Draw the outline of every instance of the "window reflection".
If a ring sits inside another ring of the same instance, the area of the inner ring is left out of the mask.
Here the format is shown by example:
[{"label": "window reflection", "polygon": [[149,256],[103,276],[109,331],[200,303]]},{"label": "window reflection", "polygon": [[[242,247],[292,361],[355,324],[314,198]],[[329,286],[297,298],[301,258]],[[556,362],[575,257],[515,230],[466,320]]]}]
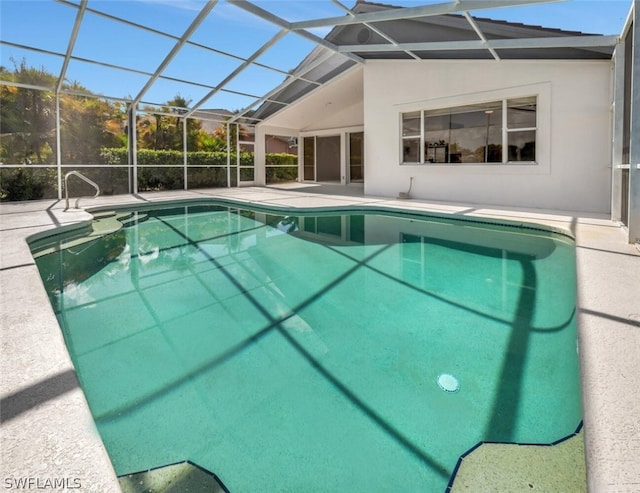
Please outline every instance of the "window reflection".
[{"label": "window reflection", "polygon": [[420,134],[420,112],[411,112],[403,115],[403,124],[402,133],[403,137],[411,136],[415,136]]},{"label": "window reflection", "polygon": [[511,162],[534,162],[536,158],[535,151],[537,116],[536,97],[523,98],[508,100],[507,106],[508,148],[508,160]]},{"label": "window reflection", "polygon": [[[537,96],[531,96],[464,106],[436,109],[402,114],[402,158],[404,163],[436,163],[456,164],[491,163],[535,162],[536,155],[537,111]],[[421,136],[423,140],[424,150],[420,148]],[[420,123],[420,114],[422,114],[422,129]]]},{"label": "window reflection", "polygon": [[523,132],[510,132],[509,135],[508,158],[509,161],[528,161],[532,162],[535,161],[535,131],[525,131]]},{"label": "window reflection", "polygon": [[403,142],[403,162],[408,163],[420,163],[419,148],[419,139],[405,139]]},{"label": "window reflection", "polygon": [[536,128],[536,97],[529,97],[527,98],[523,98],[508,100],[507,105],[507,125],[509,129],[527,129]]},{"label": "window reflection", "polygon": [[493,102],[488,104],[468,106],[443,110],[425,111],[424,125],[425,147],[425,161],[429,163],[477,163],[502,162],[502,102]]}]

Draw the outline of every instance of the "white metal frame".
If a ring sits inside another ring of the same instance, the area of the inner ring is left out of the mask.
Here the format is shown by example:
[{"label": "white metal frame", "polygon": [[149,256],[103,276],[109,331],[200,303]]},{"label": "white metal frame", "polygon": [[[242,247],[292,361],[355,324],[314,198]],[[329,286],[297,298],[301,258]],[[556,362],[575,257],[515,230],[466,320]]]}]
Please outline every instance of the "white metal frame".
[{"label": "white metal frame", "polygon": [[629,218],[628,223],[629,243],[640,243],[640,0],[634,0],[633,7],[633,54],[631,103],[630,156],[629,183]]},{"label": "white metal frame", "polygon": [[[566,0],[456,0],[405,8],[383,8],[369,13],[356,13],[337,0],[330,0],[346,15],[335,17],[290,22],[247,0],[229,0],[230,4],[280,28],[278,32],[246,59],[191,40],[192,34],[213,11],[219,0],[208,0],[182,35],[177,36],[89,7],[87,0],[53,0],[58,3],[76,9],[75,21],[64,54],[41,47],[26,46],[0,37],[0,44],[63,59],[62,67],[54,87],[43,87],[0,79],[0,84],[54,92],[56,97],[56,165],[58,172],[59,199],[62,193],[62,171],[65,166],[62,162],[60,144],[60,94],[81,95],[62,86],[71,60],[149,77],[143,87],[134,98],[125,99],[104,95],[95,97],[128,103],[129,120],[134,122],[141,104],[154,104],[142,100],[155,82],[161,79],[207,88],[207,94],[189,108],[176,108],[185,122],[183,139],[185,188],[188,187],[188,168],[186,142],[186,122],[188,118],[213,119],[224,123],[224,116],[202,115],[197,111],[220,91],[252,98],[253,102],[229,118],[225,124],[259,124],[261,120],[252,117],[252,110],[264,103],[273,103],[284,108],[295,101],[277,100],[276,96],[295,82],[302,81],[313,91],[325,84],[310,77],[312,71],[337,54],[347,62],[360,64],[365,61],[360,55],[372,52],[403,52],[414,59],[419,59],[415,52],[470,50],[487,50],[496,62],[500,62],[499,50],[535,48],[578,48],[594,50],[620,48],[618,36],[570,36],[552,35],[545,37],[513,39],[488,39],[470,12],[481,10],[532,5]],[[73,54],[80,28],[87,13],[174,40],[174,44],[154,72],[78,57]],[[461,14],[477,35],[478,40],[416,43],[399,43],[380,29],[380,22],[407,19],[417,19],[451,13]],[[170,77],[163,72],[183,47],[188,45],[241,61],[240,65],[232,71],[216,86]],[[629,241],[640,241],[640,83],[633,84],[629,213]],[[324,49],[313,62],[309,61],[288,72],[259,62],[260,58],[288,33],[294,33]],[[365,26],[383,38],[388,43],[338,46],[308,31],[314,28],[344,26],[357,24]],[[267,69],[283,75],[284,81],[263,95],[254,95],[230,90],[228,84],[250,66]],[[640,81],[640,33],[638,29],[640,0],[633,0],[626,28],[633,25],[634,34],[633,81]],[[613,206],[619,203],[619,189],[615,171],[622,165],[617,157],[620,151],[619,90],[617,86],[614,104],[614,155]],[[137,155],[135,126],[130,126],[130,190],[137,194]],[[620,54],[616,49],[616,86],[620,83]],[[227,168],[228,187],[230,185],[230,153],[228,153]]]}]

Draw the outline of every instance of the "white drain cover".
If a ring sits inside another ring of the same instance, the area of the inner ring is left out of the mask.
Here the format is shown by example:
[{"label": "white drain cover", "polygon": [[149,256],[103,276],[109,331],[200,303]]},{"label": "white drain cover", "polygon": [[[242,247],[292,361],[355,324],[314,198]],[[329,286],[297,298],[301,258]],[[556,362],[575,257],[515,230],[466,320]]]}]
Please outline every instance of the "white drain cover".
[{"label": "white drain cover", "polygon": [[454,393],[460,390],[460,386],[459,382],[453,375],[444,373],[439,375],[437,381],[438,384],[441,389],[447,392]]}]

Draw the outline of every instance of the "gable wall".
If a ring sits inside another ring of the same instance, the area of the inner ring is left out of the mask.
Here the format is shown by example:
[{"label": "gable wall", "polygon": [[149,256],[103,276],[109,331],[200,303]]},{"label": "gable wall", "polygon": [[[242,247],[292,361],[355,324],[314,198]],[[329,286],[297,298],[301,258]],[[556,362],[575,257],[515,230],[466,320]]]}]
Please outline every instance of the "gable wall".
[{"label": "gable wall", "polygon": [[[432,61],[367,60],[364,70],[365,194],[393,197],[408,189],[410,177],[414,178],[411,193],[413,198],[495,205],[607,213],[610,208],[611,125],[611,76],[612,64],[608,61]],[[537,165],[401,165],[400,138],[402,112],[475,103],[538,94]]]}]

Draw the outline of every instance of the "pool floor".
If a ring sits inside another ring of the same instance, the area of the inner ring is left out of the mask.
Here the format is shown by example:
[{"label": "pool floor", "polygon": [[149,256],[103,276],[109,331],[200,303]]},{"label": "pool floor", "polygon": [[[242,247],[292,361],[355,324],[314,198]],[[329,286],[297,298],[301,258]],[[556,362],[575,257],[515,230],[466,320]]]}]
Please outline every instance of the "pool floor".
[{"label": "pool floor", "polygon": [[[99,240],[37,257],[91,410],[116,472],[121,475],[188,460],[215,473],[230,491],[308,491],[445,491],[460,456],[480,442],[549,444],[573,433],[581,419],[575,328],[575,256],[572,243],[561,236],[460,222],[431,221],[372,215],[284,217],[222,207],[185,209],[178,212],[136,213],[123,228]],[[95,262],[78,269],[79,258],[93,258],[92,250],[99,250],[103,266],[95,272]],[[451,375],[457,385],[445,390],[437,383],[442,375]],[[463,239],[482,238],[481,245]]]}]

